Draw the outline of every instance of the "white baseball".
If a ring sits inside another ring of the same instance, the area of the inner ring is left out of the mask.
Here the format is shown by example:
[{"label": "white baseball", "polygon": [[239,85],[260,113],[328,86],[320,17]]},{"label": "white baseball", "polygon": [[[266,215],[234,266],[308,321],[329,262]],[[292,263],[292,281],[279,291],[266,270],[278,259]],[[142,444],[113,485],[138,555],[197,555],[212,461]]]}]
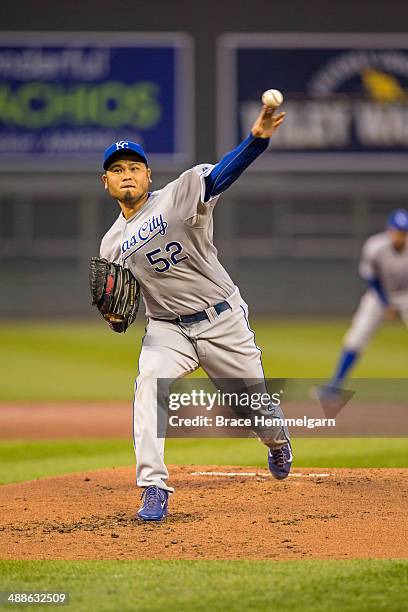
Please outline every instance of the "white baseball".
[{"label": "white baseball", "polygon": [[262,103],[269,107],[276,108],[282,104],[283,100],[283,94],[278,90],[274,89],[270,89],[265,91],[262,95]]}]

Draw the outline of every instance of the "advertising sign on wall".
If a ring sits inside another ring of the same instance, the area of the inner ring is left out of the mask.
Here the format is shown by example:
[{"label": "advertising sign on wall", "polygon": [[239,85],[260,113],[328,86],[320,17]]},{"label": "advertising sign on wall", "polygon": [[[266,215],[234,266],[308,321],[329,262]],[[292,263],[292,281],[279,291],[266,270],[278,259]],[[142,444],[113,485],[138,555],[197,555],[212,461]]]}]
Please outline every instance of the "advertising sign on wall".
[{"label": "advertising sign on wall", "polygon": [[100,162],[102,151],[114,141],[133,140],[141,143],[156,167],[171,167],[186,163],[193,158],[192,63],[192,45],[189,36],[176,33],[98,33],[37,32],[33,33],[0,33],[0,165],[2,169],[22,162],[26,169],[88,170]]},{"label": "advertising sign on wall", "polygon": [[281,90],[286,98],[282,108],[287,114],[284,125],[273,137],[267,154],[263,155],[256,164],[255,169],[301,171],[318,170],[350,171],[377,170],[406,171],[408,167],[408,34],[228,34],[221,37],[218,52],[218,129],[220,154],[234,146],[246,136],[254,119],[260,108],[260,98],[263,91],[270,88]]}]

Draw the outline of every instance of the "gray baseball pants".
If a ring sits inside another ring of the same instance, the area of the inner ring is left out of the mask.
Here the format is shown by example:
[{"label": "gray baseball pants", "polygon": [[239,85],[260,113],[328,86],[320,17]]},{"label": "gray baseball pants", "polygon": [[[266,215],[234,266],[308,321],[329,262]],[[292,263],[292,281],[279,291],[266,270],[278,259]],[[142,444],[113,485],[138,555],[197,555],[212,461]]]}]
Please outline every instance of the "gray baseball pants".
[{"label": "gray baseball pants", "polygon": [[[179,324],[149,318],[139,360],[139,374],[136,380],[133,413],[133,425],[136,460],[136,477],[138,486],[143,487],[155,485],[172,493],[174,489],[166,484],[169,476],[164,460],[164,451],[165,439],[157,437],[157,413],[162,407],[157,405],[157,378],[176,379],[191,373],[201,366],[211,379],[257,379],[263,381],[264,375],[261,359],[261,352],[255,343],[254,334],[248,323],[248,307],[241,297],[237,287],[235,292],[226,300],[231,308],[218,315],[213,309],[209,309],[211,319],[189,324]],[[271,448],[278,448],[287,442],[289,435],[287,429],[279,426],[268,429],[268,439],[262,441]],[[274,415],[284,417],[280,407],[276,410]]]}]

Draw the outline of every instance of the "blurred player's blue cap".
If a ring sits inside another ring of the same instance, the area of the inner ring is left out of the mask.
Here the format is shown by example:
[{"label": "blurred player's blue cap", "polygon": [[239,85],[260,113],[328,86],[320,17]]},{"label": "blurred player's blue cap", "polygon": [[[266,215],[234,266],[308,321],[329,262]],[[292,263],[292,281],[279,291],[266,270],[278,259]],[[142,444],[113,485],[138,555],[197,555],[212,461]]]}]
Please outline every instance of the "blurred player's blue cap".
[{"label": "blurred player's blue cap", "polygon": [[395,229],[402,231],[408,232],[408,211],[404,209],[396,209],[390,213],[389,218],[388,216],[387,227]]},{"label": "blurred player's blue cap", "polygon": [[104,156],[103,167],[106,171],[109,166],[114,161],[122,156],[131,152],[135,153],[147,166],[148,164],[147,157],[141,145],[137,143],[130,141],[118,141],[109,146],[105,151]]}]

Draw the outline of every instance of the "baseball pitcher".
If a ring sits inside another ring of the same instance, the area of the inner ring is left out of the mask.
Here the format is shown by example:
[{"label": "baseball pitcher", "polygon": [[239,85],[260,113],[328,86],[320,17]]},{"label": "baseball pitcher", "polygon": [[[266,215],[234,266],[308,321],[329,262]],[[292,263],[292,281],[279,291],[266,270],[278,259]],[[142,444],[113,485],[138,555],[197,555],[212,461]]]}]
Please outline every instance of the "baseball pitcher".
[{"label": "baseball pitcher", "polygon": [[[274,109],[263,106],[249,136],[235,149],[223,157],[216,165],[204,164],[191,168],[160,190],[150,191],[152,176],[145,152],[139,144],[128,141],[115,142],[105,152],[103,181],[105,189],[119,204],[120,214],[102,240],[100,254],[103,269],[94,267],[94,283],[100,288],[93,294],[94,302],[115,331],[123,331],[134,318],[139,288],[146,307],[147,325],[139,360],[139,374],[136,380],[133,412],[137,484],[144,489],[138,516],[144,520],[161,520],[167,515],[169,494],[175,490],[167,483],[169,474],[164,461],[164,439],[157,436],[157,418],[161,400],[157,393],[157,379],[178,379],[201,366],[211,379],[264,379],[260,350],[256,345],[248,321],[248,308],[237,287],[219,261],[213,241],[213,212],[220,196],[267,147],[270,138],[283,122],[285,113],[274,114]],[[276,426],[259,436],[268,448],[268,465],[274,478],[281,479],[288,477],[292,461],[292,452],[286,427]],[[116,303],[128,302],[124,295],[133,295],[130,308],[119,306],[120,314],[114,315]],[[136,287],[123,273],[130,272]],[[115,297],[115,286],[120,288],[119,295]]]}]

